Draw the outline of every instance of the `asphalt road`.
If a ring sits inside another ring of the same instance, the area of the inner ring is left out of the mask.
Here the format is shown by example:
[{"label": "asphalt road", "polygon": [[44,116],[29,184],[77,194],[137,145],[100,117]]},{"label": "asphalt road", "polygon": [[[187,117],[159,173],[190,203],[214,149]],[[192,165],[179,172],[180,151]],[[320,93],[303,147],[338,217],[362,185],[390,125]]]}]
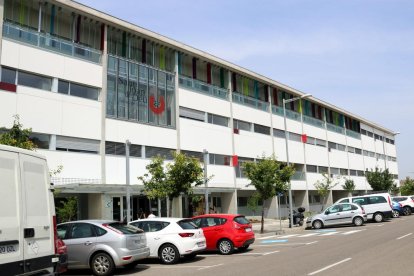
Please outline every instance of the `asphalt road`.
[{"label": "asphalt road", "polygon": [[[133,270],[118,269],[115,275],[139,275],[144,276],[165,274],[169,276],[180,275],[263,275],[376,275],[414,275],[414,215],[407,217],[403,217],[380,223],[369,223],[360,227],[347,227],[329,228],[321,230],[307,230],[279,236],[268,235],[257,240],[247,252],[234,254],[229,256],[222,256],[215,253],[208,253],[202,254],[191,261],[183,261],[174,265],[162,265],[155,259],[146,259]],[[65,275],[91,275],[88,270],[71,271]]]}]

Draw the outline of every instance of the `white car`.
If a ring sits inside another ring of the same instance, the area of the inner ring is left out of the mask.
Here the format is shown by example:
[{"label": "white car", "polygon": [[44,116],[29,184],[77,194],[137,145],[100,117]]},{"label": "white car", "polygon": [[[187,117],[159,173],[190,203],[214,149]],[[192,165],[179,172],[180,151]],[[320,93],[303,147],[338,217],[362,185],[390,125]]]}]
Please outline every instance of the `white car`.
[{"label": "white car", "polygon": [[146,233],[147,245],[150,249],[150,257],[156,257],[160,259],[163,264],[173,264],[179,261],[180,257],[193,258],[201,251],[206,249],[206,240],[202,229],[198,228],[192,221],[191,219],[175,218],[148,218],[130,222],[128,223],[141,229]]},{"label": "white car", "polygon": [[396,197],[392,197],[392,200],[397,202],[400,203],[403,209],[403,214],[406,215],[411,215],[414,210],[414,201],[412,197],[410,196],[394,196]]}]

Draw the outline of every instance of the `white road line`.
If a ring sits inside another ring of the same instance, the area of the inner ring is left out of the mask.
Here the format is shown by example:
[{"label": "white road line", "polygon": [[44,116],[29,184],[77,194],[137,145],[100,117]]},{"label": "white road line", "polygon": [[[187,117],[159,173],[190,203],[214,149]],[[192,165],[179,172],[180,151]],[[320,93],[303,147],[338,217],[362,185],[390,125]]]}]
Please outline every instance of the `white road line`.
[{"label": "white road line", "polygon": [[314,275],[318,273],[326,270],[330,268],[340,264],[348,261],[352,259],[353,258],[348,258],[346,259],[345,259],[336,263],[332,264],[321,269],[308,274],[308,276]]},{"label": "white road line", "polygon": [[288,235],[280,236],[279,239],[285,238],[298,236],[300,234],[292,234]]},{"label": "white road line", "polygon": [[[174,269],[175,268],[197,268],[201,269],[205,268],[209,268],[209,266],[193,266],[188,265],[184,266],[173,266]],[[173,268],[172,267],[172,266],[167,266],[169,267],[163,266],[149,266],[152,268],[169,269]]]},{"label": "white road line", "polygon": [[[254,245],[251,247],[267,247],[280,246],[284,246],[301,245],[305,245],[308,243],[292,243],[286,242],[288,243],[277,243],[267,244],[263,245],[263,244]],[[217,255],[220,256],[224,256],[222,255]],[[202,255],[197,255],[200,256]]]},{"label": "white road line", "polygon": [[257,238],[259,240],[261,240],[270,238],[277,237],[277,235],[273,235],[269,236]]},{"label": "white road line", "polygon": [[410,233],[408,234],[407,234],[398,238],[395,239],[398,240],[399,240],[404,238],[413,234],[414,233]]},{"label": "white road line", "polygon": [[315,241],[311,242],[305,244],[308,245],[309,245],[317,243],[319,241]]},{"label": "white road line", "polygon": [[317,235],[321,233],[309,233],[311,234],[307,234],[299,236],[297,237],[307,237]]},{"label": "white road line", "polygon": [[208,269],[214,267],[220,266],[224,264],[218,264],[216,265],[208,266],[197,269],[199,270]]},{"label": "white road line", "polygon": [[280,252],[278,251],[271,251],[273,252],[269,252],[263,253],[263,256],[272,254]]},{"label": "white road line", "polygon": [[334,235],[340,232],[329,232],[327,233],[322,234],[319,236],[327,236]]},{"label": "white road line", "polygon": [[346,235],[348,235],[356,233],[361,231],[365,231],[367,229],[361,229],[359,230],[354,230],[346,232],[341,233],[341,234]]}]

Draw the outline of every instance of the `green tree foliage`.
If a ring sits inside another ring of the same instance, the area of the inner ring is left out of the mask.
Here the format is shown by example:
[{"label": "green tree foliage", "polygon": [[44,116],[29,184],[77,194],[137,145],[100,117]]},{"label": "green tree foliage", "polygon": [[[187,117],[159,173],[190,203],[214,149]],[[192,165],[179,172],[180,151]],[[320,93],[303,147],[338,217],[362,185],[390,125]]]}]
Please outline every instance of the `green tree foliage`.
[{"label": "green tree foliage", "polygon": [[71,221],[75,219],[77,214],[77,203],[78,201],[76,197],[70,197],[65,201],[61,201],[62,205],[60,207],[56,208],[57,215],[60,222],[66,222]]},{"label": "green tree foliage", "polygon": [[250,209],[255,214],[259,207],[259,203],[260,197],[258,194],[259,193],[254,192],[252,196],[248,198],[247,205],[248,209]]},{"label": "green tree foliage", "polygon": [[32,131],[31,128],[25,129],[23,129],[23,125],[20,123],[19,119],[19,115],[14,115],[14,122],[12,128],[10,129],[5,128],[1,128],[1,130],[6,131],[2,134],[0,134],[0,144],[2,144],[16,147],[30,150],[34,150],[36,149],[36,145],[31,141],[29,137]]},{"label": "green tree foliage", "polygon": [[352,192],[355,190],[356,186],[354,183],[354,180],[350,179],[346,179],[344,184],[342,186],[343,189],[349,193],[349,195],[352,195]]},{"label": "green tree foliage", "polygon": [[325,203],[330,192],[337,184],[338,186],[338,179],[334,179],[329,176],[328,174],[324,173],[321,175],[323,176],[323,180],[318,180],[314,185],[317,190],[318,195],[322,198],[322,207],[321,211],[324,209]]},{"label": "green tree foliage", "polygon": [[[274,197],[277,193],[285,191],[289,189],[289,181],[295,170],[294,170],[293,166],[288,166],[276,160],[274,156],[269,157],[263,156],[262,159],[257,160],[257,162],[247,162],[243,164],[244,173],[251,182],[249,185],[254,186],[256,190],[255,192],[258,199],[264,203],[267,199]],[[264,230],[264,204],[262,205],[261,220],[261,234]]]},{"label": "green tree foliage", "polygon": [[367,181],[370,185],[374,191],[385,191],[389,192],[391,190],[393,183],[394,185],[394,180],[392,174],[390,174],[388,168],[383,171],[377,167],[376,167],[374,172],[371,168],[371,171],[366,171],[365,174]]},{"label": "green tree foliage", "polygon": [[414,195],[414,179],[407,177],[403,182],[400,188],[401,194],[402,195]]},{"label": "green tree foliage", "polygon": [[168,198],[170,207],[169,210],[169,216],[172,216],[172,200],[182,194],[189,195],[193,195],[193,186],[197,186],[204,183],[203,170],[198,159],[186,156],[185,154],[173,152],[173,156],[174,158],[172,163],[168,163],[164,168],[163,164],[165,159],[159,156],[152,159],[151,163],[145,167],[149,172],[138,178],[140,180],[144,183],[146,195],[151,199],[164,198]]}]

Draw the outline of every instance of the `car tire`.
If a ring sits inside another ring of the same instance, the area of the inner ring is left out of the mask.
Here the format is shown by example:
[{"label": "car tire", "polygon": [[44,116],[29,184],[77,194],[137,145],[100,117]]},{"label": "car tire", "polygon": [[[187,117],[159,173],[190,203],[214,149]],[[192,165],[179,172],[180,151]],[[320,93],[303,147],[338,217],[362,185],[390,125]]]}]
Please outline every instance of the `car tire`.
[{"label": "car tire", "polygon": [[353,220],[353,224],[356,226],[361,226],[365,223],[364,222],[363,218],[358,216],[359,217],[355,217]]},{"label": "car tire", "polygon": [[323,228],[323,224],[321,220],[315,220],[312,224],[313,228],[315,229],[319,229]]},{"label": "car tire", "polygon": [[228,255],[233,253],[234,249],[234,246],[232,242],[228,239],[223,239],[218,242],[218,246],[217,246],[220,253],[220,254],[224,255]]},{"label": "car tire", "polygon": [[249,247],[249,245],[244,245],[246,246],[242,246],[237,249],[242,252],[246,251]]},{"label": "car tire", "polygon": [[373,215],[373,219],[375,222],[379,222],[378,223],[383,221],[384,219],[384,215],[382,213],[378,212],[379,213],[376,213]]},{"label": "car tire", "polygon": [[111,256],[106,253],[100,252],[102,253],[98,253],[92,257],[90,265],[90,267],[94,275],[100,276],[104,276],[111,275],[115,269],[115,265]]},{"label": "car tire", "polygon": [[412,211],[411,213],[411,207],[409,206],[405,206],[403,209],[403,214],[406,216],[411,215]]},{"label": "car tire", "polygon": [[134,261],[128,264],[124,265],[125,268],[129,270],[129,269],[133,269],[134,268],[138,265],[138,261]]},{"label": "car tire", "polygon": [[393,218],[398,218],[399,216],[399,212],[397,210],[393,210]]},{"label": "car tire", "polygon": [[178,250],[174,245],[170,244],[165,244],[160,248],[159,253],[159,257],[162,263],[165,264],[174,264],[178,262],[180,258],[180,254]]}]

